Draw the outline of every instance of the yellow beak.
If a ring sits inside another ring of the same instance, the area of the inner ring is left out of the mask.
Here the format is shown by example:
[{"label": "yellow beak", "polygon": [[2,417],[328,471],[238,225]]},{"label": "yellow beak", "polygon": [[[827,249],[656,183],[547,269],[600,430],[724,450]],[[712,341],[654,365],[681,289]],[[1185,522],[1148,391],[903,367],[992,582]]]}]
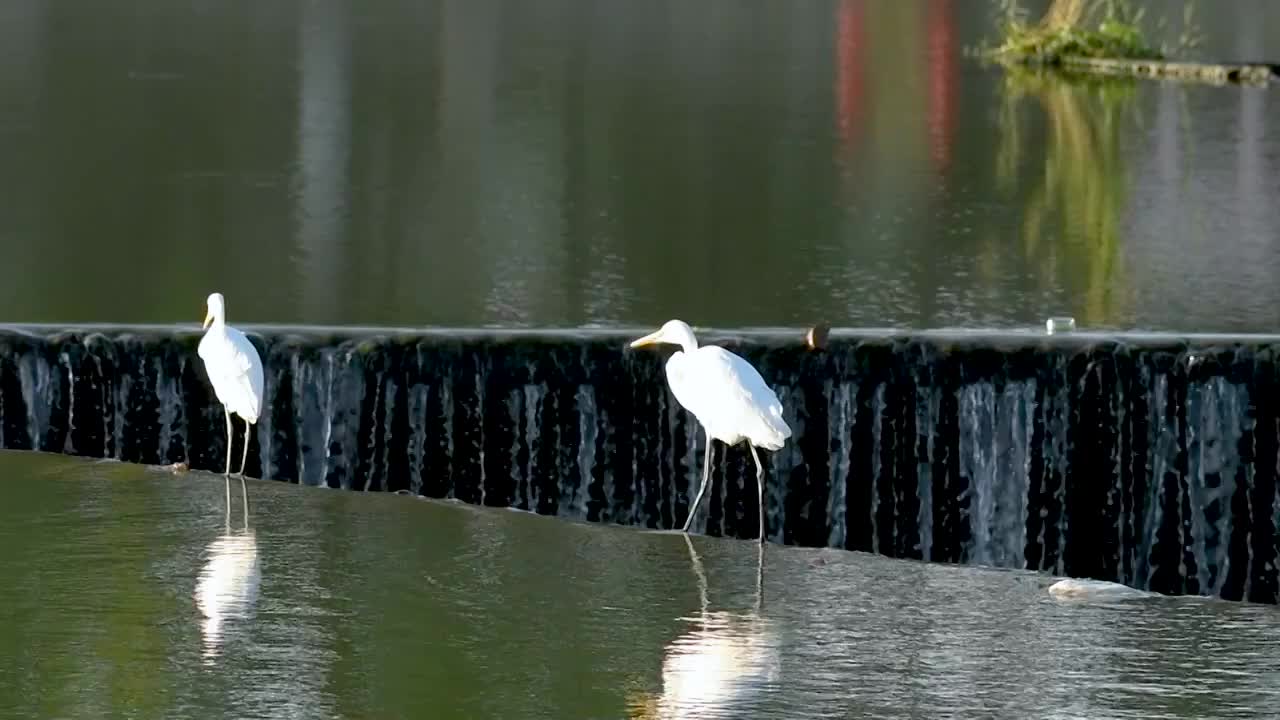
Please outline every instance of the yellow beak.
[{"label": "yellow beak", "polygon": [[207,329],[209,325],[210,325],[212,321],[212,317],[210,313],[206,312],[206,315],[203,321],[202,329]]},{"label": "yellow beak", "polygon": [[630,343],[628,347],[635,348],[655,344],[659,342],[661,331],[656,331]]}]

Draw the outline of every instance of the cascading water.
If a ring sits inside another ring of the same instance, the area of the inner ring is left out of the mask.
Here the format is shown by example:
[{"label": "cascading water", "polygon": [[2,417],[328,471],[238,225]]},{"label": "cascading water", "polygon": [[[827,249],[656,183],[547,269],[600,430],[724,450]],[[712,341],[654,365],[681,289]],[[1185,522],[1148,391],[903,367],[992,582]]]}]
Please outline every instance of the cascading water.
[{"label": "cascading water", "polygon": [[[776,335],[751,341],[707,335],[747,357],[777,390],[794,437],[777,453],[765,453],[767,535],[779,542],[842,547],[911,558],[1021,568],[1118,581],[1145,589],[1276,602],[1280,413],[1275,339],[1224,338],[1187,343],[1176,339],[945,335],[914,337],[833,336],[826,350],[814,351]],[[249,333],[264,357],[266,400],[249,451],[248,474],[332,488],[406,492],[591,520],[669,529],[682,524],[700,482],[705,435],[666,390],[662,353],[625,351],[621,334],[324,335],[304,329]],[[194,353],[198,335],[138,329],[84,332],[0,329],[0,445],[151,463],[188,462],[193,467],[221,472],[226,452],[223,415]],[[756,535],[755,469],[747,450],[716,445],[711,487],[693,528],[746,538]],[[244,425],[236,423],[237,453]]]}]

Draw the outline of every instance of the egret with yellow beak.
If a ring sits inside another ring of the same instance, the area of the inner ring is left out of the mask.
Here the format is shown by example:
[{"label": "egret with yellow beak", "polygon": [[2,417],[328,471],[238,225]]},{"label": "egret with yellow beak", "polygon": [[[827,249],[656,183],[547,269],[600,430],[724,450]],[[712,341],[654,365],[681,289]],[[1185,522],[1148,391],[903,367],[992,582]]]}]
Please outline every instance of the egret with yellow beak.
[{"label": "egret with yellow beak", "polygon": [[231,412],[239,415],[246,423],[245,442],[239,475],[243,477],[248,451],[251,427],[258,421],[262,403],[264,378],[262,362],[258,352],[242,331],[227,325],[225,321],[225,301],[220,293],[214,292],[207,297],[207,313],[202,326],[208,330],[199,344],[198,351],[217,397],[223,406],[226,419],[227,443],[226,476],[230,475],[232,449],[232,429]]},{"label": "egret with yellow beak", "polygon": [[681,346],[667,362],[665,368],[669,386],[678,403],[696,417],[707,437],[702,484],[684,522],[683,531],[687,531],[709,483],[713,438],[730,447],[746,440],[757,470],[759,508],[759,541],[765,542],[764,470],[755,447],[775,451],[781,449],[792,432],[782,416],[782,406],[776,395],[753,366],[736,354],[717,346],[699,346],[691,329],[686,323],[673,318],[655,332],[629,343],[632,348],[665,343]]}]

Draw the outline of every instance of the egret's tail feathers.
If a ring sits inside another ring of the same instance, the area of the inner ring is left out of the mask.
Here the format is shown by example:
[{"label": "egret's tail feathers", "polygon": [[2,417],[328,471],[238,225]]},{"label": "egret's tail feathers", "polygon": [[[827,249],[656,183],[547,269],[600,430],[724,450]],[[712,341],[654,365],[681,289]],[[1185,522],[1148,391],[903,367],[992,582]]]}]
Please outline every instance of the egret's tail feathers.
[{"label": "egret's tail feathers", "polygon": [[782,449],[786,442],[792,435],[792,430],[779,413],[770,413],[756,437],[752,439],[753,444],[766,450],[775,451]]},{"label": "egret's tail feathers", "polygon": [[250,424],[256,424],[259,418],[260,412],[260,408],[248,403],[241,403],[237,405],[228,405],[231,412],[237,415]]},{"label": "egret's tail feathers", "polygon": [[761,440],[753,443],[756,446],[771,451],[777,451],[782,449],[785,445],[785,441],[786,437],[782,436],[776,436],[766,439],[762,438]]}]

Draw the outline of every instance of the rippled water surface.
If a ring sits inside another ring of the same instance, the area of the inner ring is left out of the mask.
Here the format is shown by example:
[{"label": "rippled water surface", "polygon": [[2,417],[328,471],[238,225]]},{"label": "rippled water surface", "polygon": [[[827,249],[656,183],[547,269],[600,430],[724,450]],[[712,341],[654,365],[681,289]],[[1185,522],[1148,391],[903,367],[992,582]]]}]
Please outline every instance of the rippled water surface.
[{"label": "rippled water surface", "polygon": [[0,456],[0,717],[19,719],[123,716],[153,718],[369,718],[423,717],[650,718],[965,717],[1060,718],[1266,717],[1280,701],[1280,618],[1275,608],[1190,598],[1165,598],[1090,586],[1075,599],[1051,596],[1047,576],[906,562],[854,553],[771,547],[761,554],[758,544],[582,524],[512,512],[387,495],[329,491],[249,479],[247,521],[239,481],[115,463],[9,452]]}]

